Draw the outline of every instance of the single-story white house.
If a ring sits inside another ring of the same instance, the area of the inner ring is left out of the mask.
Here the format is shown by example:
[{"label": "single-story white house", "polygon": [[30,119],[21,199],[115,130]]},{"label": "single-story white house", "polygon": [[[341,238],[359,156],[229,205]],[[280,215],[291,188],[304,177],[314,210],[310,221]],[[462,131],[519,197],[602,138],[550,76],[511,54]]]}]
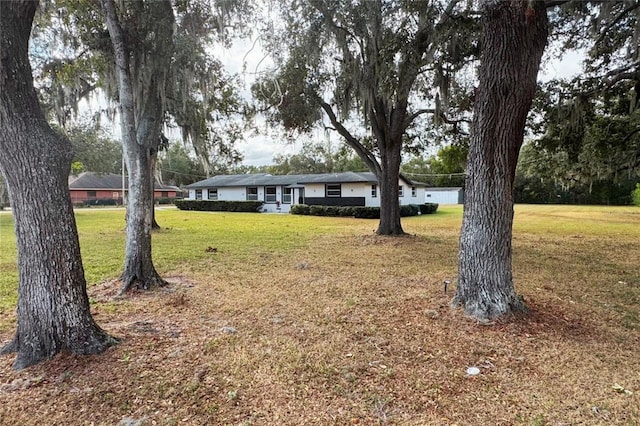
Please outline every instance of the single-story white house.
[{"label": "single-story white house", "polygon": [[425,189],[425,202],[431,203],[444,204],[464,204],[464,191],[462,187],[429,187]]},{"label": "single-story white house", "polygon": [[[341,206],[363,206],[380,207],[380,196],[377,178],[370,172],[343,172],[341,173],[294,175],[273,175],[264,173],[254,174],[220,175],[185,186],[189,192],[188,199],[199,200],[241,201],[245,200],[264,201],[263,211],[288,213],[293,204]],[[421,204],[425,202],[425,185],[411,180],[401,175],[399,182],[399,204]]]}]

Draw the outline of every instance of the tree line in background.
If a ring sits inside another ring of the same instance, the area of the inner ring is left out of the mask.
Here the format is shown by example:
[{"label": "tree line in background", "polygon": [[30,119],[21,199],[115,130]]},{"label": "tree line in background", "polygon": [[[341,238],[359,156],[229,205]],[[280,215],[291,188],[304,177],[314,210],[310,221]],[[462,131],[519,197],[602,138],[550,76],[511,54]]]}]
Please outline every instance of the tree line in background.
[{"label": "tree line in background", "polygon": [[[453,302],[482,322],[526,308],[515,291],[511,269],[511,240],[514,202],[518,195],[549,201],[559,194],[549,186],[575,193],[575,201],[598,199],[612,204],[622,199],[612,188],[630,191],[640,166],[639,129],[640,56],[638,44],[640,2],[555,0],[462,2],[458,0],[418,2],[404,0],[340,2],[321,0],[275,2],[257,13],[252,2],[211,2],[203,0],[96,2],[65,0],[43,4],[36,16],[37,0],[0,2],[0,166],[12,200],[19,257],[18,322],[15,337],[1,351],[18,353],[14,366],[19,369],[66,350],[75,353],[98,353],[116,342],[96,325],[90,315],[76,229],[67,186],[68,174],[89,169],[117,170],[122,157],[130,179],[122,291],[135,287],[147,289],[166,284],[155,269],[151,254],[151,227],[154,222],[152,196],[153,175],[159,170],[176,183],[196,176],[243,170],[235,144],[256,112],[267,116],[267,122],[293,139],[319,127],[339,135],[349,149],[308,143],[299,154],[276,157],[270,172],[287,173],[367,168],[378,177],[381,207],[378,235],[403,235],[397,189],[399,172],[448,186],[464,172],[466,195],[460,242],[458,284]],[[238,95],[237,82],[209,52],[217,45],[229,45],[232,36],[249,36],[249,28],[257,28],[264,49],[274,61],[274,69],[260,73],[252,88],[255,104],[245,103]],[[556,81],[536,90],[537,73],[548,41],[587,51],[584,73],[571,81]],[[116,117],[113,106],[99,112],[92,126],[73,126],[80,100],[98,91],[117,107],[123,142],[117,147],[97,132],[101,119]],[[165,126],[179,127],[186,147],[169,143],[163,132]],[[424,160],[424,148],[435,142],[443,144],[437,156]],[[27,196],[34,184],[47,196],[43,201]],[[518,167],[526,123],[534,136],[524,147]],[[189,151],[195,152],[198,162],[191,161]],[[36,46],[29,59],[29,42]],[[92,146],[106,153],[98,157]],[[51,121],[63,130],[54,131]]]}]

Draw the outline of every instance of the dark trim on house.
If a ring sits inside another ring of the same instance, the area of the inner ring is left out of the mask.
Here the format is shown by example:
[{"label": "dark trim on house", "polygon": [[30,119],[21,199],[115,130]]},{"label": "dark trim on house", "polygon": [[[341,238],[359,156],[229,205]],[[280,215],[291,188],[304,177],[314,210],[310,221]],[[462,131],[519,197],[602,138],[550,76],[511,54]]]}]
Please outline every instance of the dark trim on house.
[{"label": "dark trim on house", "polygon": [[365,197],[305,197],[304,203],[308,205],[340,206],[365,206],[366,201]]}]

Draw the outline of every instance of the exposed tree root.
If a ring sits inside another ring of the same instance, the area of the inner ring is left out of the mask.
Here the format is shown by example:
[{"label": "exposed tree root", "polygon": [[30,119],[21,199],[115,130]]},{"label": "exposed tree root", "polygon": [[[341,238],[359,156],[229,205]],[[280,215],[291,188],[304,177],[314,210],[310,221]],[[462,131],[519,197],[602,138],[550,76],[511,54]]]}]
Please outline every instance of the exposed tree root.
[{"label": "exposed tree root", "polygon": [[119,343],[119,340],[111,336],[95,325],[83,333],[71,332],[67,336],[53,340],[46,345],[42,344],[36,345],[21,345],[19,337],[17,336],[0,350],[0,354],[16,353],[17,355],[12,367],[16,370],[20,370],[51,358],[62,352],[68,352],[75,355],[93,355],[102,353],[108,348]]},{"label": "exposed tree root", "polygon": [[1,348],[0,349],[0,355],[3,355],[17,352],[18,348],[17,340],[18,341],[17,336],[16,335],[9,343],[8,343]]},{"label": "exposed tree root", "polygon": [[511,297],[505,300],[486,300],[479,298],[472,300],[472,298],[463,298],[457,293],[450,304],[454,307],[462,307],[466,315],[481,322],[491,321],[505,316],[511,314],[523,314],[529,311],[521,296]]},{"label": "exposed tree root", "polygon": [[144,279],[139,278],[137,275],[133,275],[127,278],[124,275],[121,277],[122,285],[119,295],[122,295],[129,291],[134,289],[139,290],[151,290],[168,285],[168,282],[160,277],[156,272],[152,277]]}]

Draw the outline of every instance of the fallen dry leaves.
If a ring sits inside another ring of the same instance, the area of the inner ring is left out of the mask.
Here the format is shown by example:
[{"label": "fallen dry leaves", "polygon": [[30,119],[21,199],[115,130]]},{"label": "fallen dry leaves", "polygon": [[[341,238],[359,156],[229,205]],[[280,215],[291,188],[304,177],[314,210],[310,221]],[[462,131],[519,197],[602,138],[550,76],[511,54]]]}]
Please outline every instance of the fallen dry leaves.
[{"label": "fallen dry leaves", "polygon": [[[456,283],[444,294],[443,280],[455,278],[457,250],[456,230],[425,230],[416,220],[405,227],[419,235],[391,238],[369,235],[365,226],[319,237],[311,245],[288,252],[256,252],[250,262],[232,262],[224,252],[213,253],[198,265],[168,276],[169,286],[153,292],[136,292],[116,299],[118,282],[109,282],[89,288],[97,323],[123,341],[100,356],[81,357],[63,355],[21,372],[11,371],[12,356],[0,357],[0,424],[41,424],[248,425],[405,424],[511,425],[640,424],[640,322],[622,321],[625,312],[617,295],[625,288],[637,298],[640,276],[632,270],[622,274],[621,265],[640,250],[638,239],[625,240],[627,256],[610,251],[619,240],[518,234],[514,241],[516,281],[532,312],[485,326],[448,307]],[[481,373],[470,377],[465,372],[472,365]],[[599,288],[604,280],[615,283],[607,290]],[[598,251],[584,252],[588,245],[598,244]],[[611,271],[617,271],[625,277],[617,279]],[[573,263],[577,248],[583,250]]]}]

